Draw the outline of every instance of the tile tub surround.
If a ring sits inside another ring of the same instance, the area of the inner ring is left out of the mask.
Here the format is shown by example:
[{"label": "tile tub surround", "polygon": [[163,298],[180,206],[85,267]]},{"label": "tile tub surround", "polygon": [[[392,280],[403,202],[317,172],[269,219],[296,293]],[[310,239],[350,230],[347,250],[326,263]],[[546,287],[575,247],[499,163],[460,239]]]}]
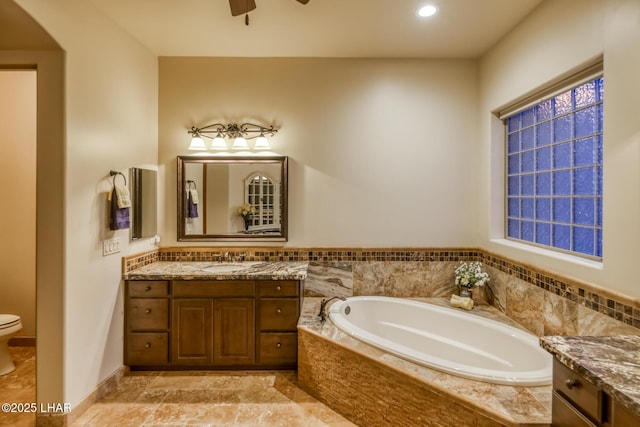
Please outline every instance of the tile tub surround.
[{"label": "tile tub surround", "polygon": [[[382,426],[391,425],[427,425],[448,426],[467,425],[490,426],[549,425],[551,418],[551,386],[519,387],[492,384],[461,378],[417,365],[394,356],[347,336],[328,321],[323,324],[317,318],[321,297],[306,297],[298,327],[299,335],[299,345],[298,382],[301,388],[328,405],[358,425]],[[471,313],[520,327],[495,308],[487,305],[477,305]],[[449,306],[446,298],[431,298],[422,300],[444,306]]]},{"label": "tile tub surround", "polygon": [[640,419],[640,358],[638,351],[640,347],[640,336],[590,337],[572,337],[552,336],[541,338],[541,346],[552,354],[557,359],[570,369],[580,374],[593,384],[600,388],[612,396],[626,409]]},{"label": "tile tub surround", "polygon": [[474,298],[486,300],[537,335],[573,335],[640,334],[640,301],[529,265],[511,260],[480,249],[468,248],[288,248],[266,247],[167,247],[123,258],[123,274],[157,261],[190,261],[215,262],[218,256],[227,252],[232,256],[245,255],[246,261],[300,261],[309,263],[305,294],[312,296],[382,295],[404,297],[421,297],[446,296],[456,291],[453,281],[455,267],[462,261],[482,261],[491,277],[490,286],[474,290]]}]

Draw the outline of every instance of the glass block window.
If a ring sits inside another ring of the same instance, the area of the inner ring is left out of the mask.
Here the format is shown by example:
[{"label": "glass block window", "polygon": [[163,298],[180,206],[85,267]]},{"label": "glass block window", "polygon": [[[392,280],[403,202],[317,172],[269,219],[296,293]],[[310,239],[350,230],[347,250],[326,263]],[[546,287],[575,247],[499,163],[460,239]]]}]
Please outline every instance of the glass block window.
[{"label": "glass block window", "polygon": [[602,259],[603,111],[604,78],[600,77],[565,91],[506,117],[506,232],[507,238],[570,252],[577,255]]}]

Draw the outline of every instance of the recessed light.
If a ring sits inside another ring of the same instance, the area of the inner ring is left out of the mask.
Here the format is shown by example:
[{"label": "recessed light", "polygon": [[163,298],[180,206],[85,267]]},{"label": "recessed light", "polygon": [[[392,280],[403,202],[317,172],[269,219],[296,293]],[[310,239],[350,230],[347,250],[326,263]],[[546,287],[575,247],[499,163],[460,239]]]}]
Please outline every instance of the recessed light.
[{"label": "recessed light", "polygon": [[418,16],[423,17],[427,17],[432,16],[436,14],[438,10],[435,6],[431,5],[427,5],[422,7],[418,10]]}]

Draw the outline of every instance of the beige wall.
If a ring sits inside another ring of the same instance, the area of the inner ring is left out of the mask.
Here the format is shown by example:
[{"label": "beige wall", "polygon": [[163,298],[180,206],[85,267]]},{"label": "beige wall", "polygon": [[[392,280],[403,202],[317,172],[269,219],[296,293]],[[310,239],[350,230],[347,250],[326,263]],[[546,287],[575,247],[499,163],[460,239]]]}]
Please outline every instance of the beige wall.
[{"label": "beige wall", "polygon": [[275,125],[280,131],[271,141],[274,153],[289,156],[289,245],[340,246],[452,246],[469,244],[476,207],[469,196],[468,184],[474,175],[479,151],[476,136],[476,67],[474,61],[456,60],[310,59],[272,58],[268,59],[160,57],[159,62],[159,158],[164,197],[161,203],[163,245],[176,245],[176,156],[189,154],[187,129],[216,121],[249,120]]},{"label": "beige wall", "polygon": [[0,180],[3,190],[3,209],[0,209],[0,234],[2,238],[0,249],[0,313],[8,313],[20,315],[23,326],[20,335],[36,337],[35,297],[36,291],[36,139],[36,70],[5,70],[0,72]]},{"label": "beige wall", "polygon": [[[640,248],[640,122],[637,117],[637,104],[640,93],[640,3],[632,0],[589,1],[578,0],[555,0],[544,2],[510,34],[482,58],[480,65],[480,131],[484,165],[478,172],[476,193],[479,212],[475,240],[480,246],[507,256],[590,282],[598,286],[633,297],[640,297],[640,288],[637,284],[635,269]],[[605,97],[604,205],[603,264],[591,263],[525,248],[502,241],[503,185],[504,161],[502,155],[502,128],[491,113],[512,101],[600,55],[604,55]]]},{"label": "beige wall", "polygon": [[[63,399],[54,401],[70,402],[74,406],[91,392],[99,383],[122,365],[123,323],[121,284],[121,255],[139,251],[143,241],[130,246],[128,231],[111,232],[107,230],[105,190],[109,187],[108,173],[111,169],[126,172],[130,166],[157,165],[157,58],[111,21],[95,10],[88,2],[77,0],[46,2],[35,0],[17,0],[18,4],[34,17],[65,50],[65,121],[66,135],[65,148],[64,247],[60,248],[64,258],[64,324],[62,340],[64,347]],[[102,239],[120,236],[123,251],[120,255],[102,257]]]}]

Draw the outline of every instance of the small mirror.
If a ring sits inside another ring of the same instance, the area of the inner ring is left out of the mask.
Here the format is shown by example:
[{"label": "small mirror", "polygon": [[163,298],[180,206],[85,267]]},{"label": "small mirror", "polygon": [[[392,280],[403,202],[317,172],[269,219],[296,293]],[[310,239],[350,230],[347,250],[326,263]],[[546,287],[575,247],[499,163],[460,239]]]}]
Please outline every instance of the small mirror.
[{"label": "small mirror", "polygon": [[157,171],[132,167],[130,170],[130,186],[132,206],[131,213],[131,240],[153,237],[157,234]]},{"label": "small mirror", "polygon": [[228,156],[204,157],[179,156],[178,164],[178,240],[223,241],[242,240],[287,241],[287,156],[253,157],[232,157]]}]

